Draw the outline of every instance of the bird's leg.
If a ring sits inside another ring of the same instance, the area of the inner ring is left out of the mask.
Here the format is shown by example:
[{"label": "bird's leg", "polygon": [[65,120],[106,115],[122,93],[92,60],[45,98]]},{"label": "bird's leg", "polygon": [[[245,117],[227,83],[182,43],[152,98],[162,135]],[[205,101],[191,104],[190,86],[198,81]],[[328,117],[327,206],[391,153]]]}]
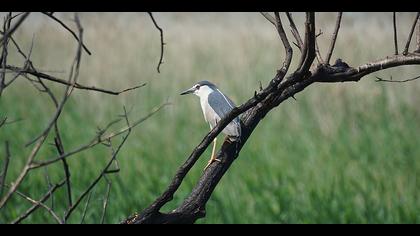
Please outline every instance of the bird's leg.
[{"label": "bird's leg", "polygon": [[229,136],[226,136],[224,140],[224,142],[227,142],[231,144],[232,142],[229,138]]},{"label": "bird's leg", "polygon": [[211,157],[209,161],[208,162],[208,163],[204,169],[204,170],[208,168],[209,165],[215,161],[221,162],[220,161],[219,159],[216,159],[215,152],[217,142],[217,138],[218,137],[214,138],[213,143],[213,145]]}]

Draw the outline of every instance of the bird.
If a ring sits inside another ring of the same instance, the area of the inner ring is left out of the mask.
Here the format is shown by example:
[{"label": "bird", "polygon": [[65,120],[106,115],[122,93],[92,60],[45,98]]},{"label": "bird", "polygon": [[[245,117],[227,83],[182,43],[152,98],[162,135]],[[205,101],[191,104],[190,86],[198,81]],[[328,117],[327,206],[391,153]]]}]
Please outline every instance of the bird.
[{"label": "bird", "polygon": [[[223,118],[236,106],[232,100],[227,96],[221,92],[217,86],[211,82],[206,80],[195,83],[191,88],[190,88],[182,92],[180,95],[194,94],[200,98],[200,103],[205,120],[209,125],[211,130]],[[231,143],[236,141],[240,141],[241,130],[241,126],[239,117],[234,118],[231,122],[221,131],[226,135],[225,140]],[[215,157],[215,150],[217,142],[217,136],[213,141],[213,146],[211,156],[204,170],[211,164],[216,161],[219,162],[221,161]]]}]

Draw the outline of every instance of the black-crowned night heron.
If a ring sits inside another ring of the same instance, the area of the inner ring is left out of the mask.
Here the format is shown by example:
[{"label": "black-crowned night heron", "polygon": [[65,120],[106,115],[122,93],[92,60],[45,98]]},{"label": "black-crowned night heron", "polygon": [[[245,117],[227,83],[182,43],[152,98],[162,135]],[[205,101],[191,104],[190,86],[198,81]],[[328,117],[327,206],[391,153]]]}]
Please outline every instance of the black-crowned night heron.
[{"label": "black-crowned night heron", "polygon": [[[205,119],[209,124],[211,129],[228,113],[235,107],[235,104],[225,95],[212,83],[208,81],[200,81],[189,89],[181,93],[180,95],[191,94],[195,94],[200,98],[200,102],[203,114]],[[222,131],[226,136],[225,140],[229,142],[237,141],[241,133],[241,129],[239,117],[236,117],[232,122],[227,125]],[[204,169],[206,169],[212,162],[221,160],[215,158],[215,151],[217,139],[216,137],[213,141],[213,147],[211,157],[208,163]]]}]

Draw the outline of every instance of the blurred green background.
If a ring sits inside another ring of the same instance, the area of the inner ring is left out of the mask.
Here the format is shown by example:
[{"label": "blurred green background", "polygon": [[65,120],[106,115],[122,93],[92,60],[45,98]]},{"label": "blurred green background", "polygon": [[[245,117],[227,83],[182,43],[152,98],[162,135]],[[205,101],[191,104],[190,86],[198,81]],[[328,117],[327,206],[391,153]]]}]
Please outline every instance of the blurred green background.
[{"label": "blurred green background", "polygon": [[[420,81],[405,83],[375,83],[375,75],[383,78],[408,79],[419,75],[420,67],[406,66],[369,75],[357,83],[314,84],[295,96],[298,100],[289,99],[275,109],[260,123],[234,163],[218,185],[206,207],[207,215],[196,223],[420,223],[420,182],[416,180],[420,169]],[[160,52],[159,33],[146,13],[79,13],[84,30],[84,41],[93,55],[83,54],[79,83],[117,90],[147,82],[147,86],[118,96],[80,90],[76,90],[66,106],[58,122],[66,151],[75,149],[95,136],[97,127],[103,127],[123,112],[123,105],[130,111],[130,119],[134,121],[144,116],[155,107],[167,101],[172,103],[147,121],[135,128],[118,157],[121,171],[108,177],[113,182],[104,223],[116,223],[148,206],[166,187],[176,171],[210,129],[204,121],[197,97],[178,96],[179,92],[202,80],[213,81],[238,104],[245,102],[258,89],[260,81],[265,86],[280,67],[284,58],[283,46],[273,26],[258,13],[154,13],[155,18],[164,31],[165,53],[160,75],[156,70]],[[54,106],[45,94],[41,94],[25,79],[21,78],[4,91],[0,99],[0,117],[7,116],[10,120],[23,119],[0,129],[0,156],[4,156],[4,141],[10,140],[12,154],[7,183],[15,180],[31,149],[24,145],[44,129],[54,111]],[[332,60],[340,57],[352,67],[393,54],[392,13],[344,13],[341,28]],[[77,44],[71,35],[54,22],[39,13],[32,13],[15,34],[15,38],[27,53],[34,37],[32,57],[35,67],[67,80]],[[77,198],[98,174],[110,157],[107,147],[100,145],[93,149],[68,158],[73,186],[73,198]],[[18,190],[38,200],[48,189],[46,175],[54,184],[64,178],[61,162],[46,168],[31,172]],[[181,202],[195,184],[210,155],[209,147],[181,185],[174,199],[163,210],[169,210]],[[84,223],[96,223],[100,221],[107,182],[102,180],[94,190]],[[324,33],[318,38],[324,58],[335,22],[335,13],[316,13],[317,27]],[[32,205],[18,196],[14,196],[0,212],[0,223],[10,222]],[[400,50],[404,47],[415,13],[398,14]],[[24,223],[51,223],[55,222],[44,209],[40,209]],[[54,209],[62,216],[66,203],[66,190],[62,187],[54,197]],[[52,145],[45,145],[36,160],[48,159],[57,154]],[[22,66],[24,62],[13,49],[9,53],[8,63]],[[75,28],[72,14],[56,12],[56,16]],[[79,223],[85,201],[69,219],[69,223]],[[303,14],[295,13],[296,22],[303,33]],[[58,96],[62,96],[63,86],[49,83]],[[300,52],[294,47],[294,64],[299,58]],[[284,25],[291,41],[287,19],[284,18]],[[47,143],[53,142],[51,134]]]}]

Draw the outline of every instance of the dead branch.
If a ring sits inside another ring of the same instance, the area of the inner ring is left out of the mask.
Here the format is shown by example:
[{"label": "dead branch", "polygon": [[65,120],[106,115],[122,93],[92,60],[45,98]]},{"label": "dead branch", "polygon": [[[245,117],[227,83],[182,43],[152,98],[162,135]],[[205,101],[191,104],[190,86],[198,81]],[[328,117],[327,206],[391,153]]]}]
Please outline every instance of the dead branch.
[{"label": "dead branch", "polygon": [[297,44],[295,44],[299,49],[301,52],[302,50],[303,43],[298,30],[295,24],[291,13],[290,12],[286,12],[286,15],[289,21],[291,29],[291,31],[293,35],[297,42]]},{"label": "dead branch", "polygon": [[34,205],[40,206],[47,210],[47,212],[51,214],[51,215],[59,224],[63,224],[63,222],[57,214],[49,207],[41,202],[34,200],[26,195],[22,193],[21,192],[16,190],[15,192],[20,196],[30,202]]},{"label": "dead branch", "polygon": [[9,165],[10,158],[11,156],[9,146],[9,141],[5,141],[5,156],[3,164],[2,171],[0,177],[0,198],[1,198],[3,194],[3,190],[5,185],[5,182]]},{"label": "dead branch", "polygon": [[415,29],[415,27],[420,16],[420,12],[418,12],[416,16],[410,31],[410,33],[407,40],[404,51],[403,50],[403,55],[407,55],[409,48],[413,33]]},{"label": "dead branch", "polygon": [[[34,204],[12,223],[20,223],[39,208],[43,208],[59,223],[65,223],[88,193],[89,197],[83,212],[82,223],[86,214],[92,191],[102,177],[107,182],[107,189],[103,203],[101,220],[102,224],[105,219],[110,197],[111,183],[105,176],[120,172],[117,156],[133,128],[146,120],[169,103],[166,103],[155,109],[144,117],[134,122],[129,122],[128,113],[125,108],[121,119],[111,121],[104,129],[100,129],[92,141],[68,152],[64,149],[64,145],[59,129],[58,122],[66,103],[75,89],[89,90],[116,95],[145,86],[146,83],[119,91],[114,91],[78,84],[79,71],[83,49],[90,54],[83,42],[83,30],[77,14],[75,14],[75,21],[77,29],[77,34],[51,13],[42,13],[57,22],[74,36],[78,43],[76,54],[71,65],[67,81],[42,72],[36,68],[30,58],[33,46],[33,37],[28,55],[26,55],[12,35],[29,13],[20,13],[13,16],[10,12],[4,21],[2,43],[2,57],[0,61],[2,78],[2,90],[10,85],[18,78],[22,77],[26,79],[39,91],[47,95],[54,105],[55,110],[46,126],[38,136],[31,141],[28,145],[34,144],[21,171],[15,180],[9,185],[5,185],[5,179],[9,163],[10,152],[8,142],[6,142],[6,156],[0,178],[2,191],[4,186],[8,186],[8,190],[4,197],[0,191],[0,211],[7,204],[12,196],[17,195]],[[103,144],[109,147],[111,151],[111,158],[108,164],[102,170],[100,176],[72,203],[72,183],[70,179],[70,168],[67,162],[66,158],[98,145]],[[30,170],[44,167],[48,190],[38,202],[31,197],[20,192],[18,188],[28,175]],[[68,202],[64,216],[60,217],[54,210],[54,192],[62,186],[66,186]],[[54,132],[54,145],[57,151],[57,155],[45,161],[37,161],[36,158],[40,150],[46,142],[48,135]],[[58,161],[62,162],[65,179],[58,184],[53,185],[48,175],[47,166]],[[10,40],[24,60],[23,66],[19,67],[7,64],[8,49],[7,44]],[[57,96],[45,81],[65,85],[65,90],[61,97]],[[110,128],[122,120],[126,120],[126,126],[118,131],[107,133]],[[111,144],[112,138],[125,134],[123,140],[116,150]],[[16,121],[8,122],[6,116],[0,120],[0,127]],[[8,71],[16,74],[6,82],[5,76]],[[12,25],[11,20],[20,16],[19,22]],[[48,199],[52,199],[51,206],[44,204]],[[157,29],[161,29],[156,23],[152,15],[150,15]],[[164,54],[162,49],[160,65]],[[163,35],[161,31],[162,46],[163,47]],[[117,167],[110,168],[111,164]]]},{"label": "dead branch", "polygon": [[[28,12],[24,12],[14,25],[8,28],[8,30],[4,31],[3,34],[2,38],[0,38],[0,42],[1,42],[7,39],[13,35],[13,34],[16,30],[23,22],[28,16],[30,13]],[[3,45],[4,44],[1,44],[1,48]]]},{"label": "dead branch", "polygon": [[85,50],[88,55],[91,55],[91,53],[85,45],[79,38],[73,30],[72,30],[65,24],[51,13],[46,12],[42,12],[42,13],[50,18],[61,25],[62,27],[72,34],[72,35],[77,41],[82,43],[82,46],[84,50]]},{"label": "dead branch", "polygon": [[78,28],[80,41],[78,46],[76,55],[71,68],[68,81],[71,85],[67,86],[64,94],[62,99],[59,104],[59,105],[47,126],[41,134],[34,140],[38,141],[32,150],[23,169],[17,179],[13,183],[8,192],[0,201],[0,210],[6,203],[17,189],[24,179],[30,170],[29,166],[33,163],[34,159],[47,137],[49,132],[57,120],[60,115],[63,108],[68,98],[72,92],[78,76],[81,57],[81,45],[83,30],[80,24],[77,14],[75,14],[75,21]]},{"label": "dead branch", "polygon": [[[20,223],[35,211],[42,205],[38,204],[37,203],[42,203],[42,204],[47,201],[50,197],[52,197],[55,191],[64,185],[65,181],[66,180],[64,180],[50,188],[44,196],[38,201],[30,208],[16,219],[12,222],[12,224],[16,224]],[[53,208],[52,206],[51,208]]]},{"label": "dead branch", "polygon": [[[80,196],[76,201],[74,205],[71,206],[65,215],[64,219],[67,221],[71,214],[74,210],[83,199],[97,184],[102,178],[106,178],[105,176],[110,173],[107,172],[116,159],[119,152],[124,144],[131,133],[131,128],[127,130],[127,134],[124,136],[122,141],[117,148],[113,153],[109,161],[105,167],[103,169],[99,175],[91,184]],[[110,186],[111,186],[110,181],[106,180],[108,185],[107,186],[107,194],[105,202],[104,200],[103,213],[101,218],[101,222],[102,224],[105,216],[107,204],[109,196]],[[128,121],[128,116],[127,119]]]},{"label": "dead branch", "polygon": [[396,16],[396,12],[393,12],[393,21],[394,37],[394,43],[395,51],[395,55],[398,55],[398,47],[397,32]]},{"label": "dead branch", "polygon": [[161,27],[160,28],[153,16],[152,12],[148,12],[148,13],[150,17],[153,22],[154,26],[159,30],[160,34],[160,38],[161,50],[160,57],[157,68],[158,73],[160,73],[160,65],[163,64],[164,46],[165,44],[163,38],[163,31]]},{"label": "dead branch", "polygon": [[319,64],[324,64],[324,61],[321,55],[320,50],[318,44],[318,39],[317,41],[318,35],[319,37],[322,33],[321,29],[320,32],[316,35],[315,39],[315,43],[316,57]]},{"label": "dead branch", "polygon": [[330,45],[326,59],[325,63],[328,64],[329,64],[334,48],[340,26],[341,22],[342,14],[342,12],[339,12],[337,16],[337,18],[334,33],[333,33]]},{"label": "dead branch", "polygon": [[416,80],[420,78],[420,76],[415,77],[413,78],[402,80],[393,80],[391,75],[391,77],[390,80],[379,78],[381,77],[375,76],[376,78],[375,82],[384,82],[399,83],[403,83],[412,81]]},{"label": "dead branch", "polygon": [[267,12],[260,12],[266,19],[267,20],[275,26],[276,26],[276,20]]},{"label": "dead branch", "polygon": [[416,46],[416,50],[414,52],[420,53],[420,16],[417,21],[417,31]]},{"label": "dead branch", "polygon": [[140,88],[146,85],[146,83],[143,83],[139,85],[132,87],[119,91],[113,91],[93,86],[88,86],[82,85],[78,83],[71,84],[67,81],[35,70],[31,68],[26,69],[8,65],[6,65],[6,69],[13,71],[17,73],[28,74],[50,81],[54,82],[68,86],[73,85],[75,89],[88,90],[114,95],[119,95],[128,91],[134,90],[138,88]]},{"label": "dead branch", "polygon": [[123,128],[118,131],[105,135],[105,132],[113,125],[120,121],[120,119],[113,121],[108,124],[106,128],[102,129],[98,132],[98,135],[94,137],[91,141],[75,149],[57,157],[51,158],[46,159],[48,160],[42,161],[34,161],[28,166],[29,170],[40,168],[45,166],[50,165],[61,160],[69,157],[86,150],[94,147],[97,145],[107,141],[108,140],[118,136],[132,129],[151,117],[165,107],[171,103],[165,103],[152,110],[149,114],[133,123],[129,126]]}]

